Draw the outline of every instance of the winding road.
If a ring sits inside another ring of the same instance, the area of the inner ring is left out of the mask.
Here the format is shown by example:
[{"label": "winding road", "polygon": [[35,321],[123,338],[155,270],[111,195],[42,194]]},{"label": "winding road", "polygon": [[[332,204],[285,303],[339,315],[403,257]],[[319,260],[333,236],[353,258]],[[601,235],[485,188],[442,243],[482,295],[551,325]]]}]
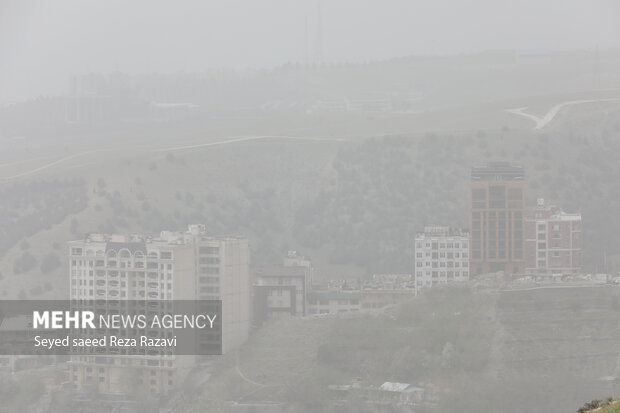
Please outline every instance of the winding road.
[{"label": "winding road", "polygon": [[620,101],[620,97],[616,98],[589,99],[568,101],[557,104],[550,109],[542,118],[525,112],[527,107],[507,109],[506,112],[525,117],[535,122],[535,129],[539,130],[544,128],[553,121],[557,114],[565,108],[570,106],[583,104],[605,102]]},{"label": "winding road", "polygon": [[[216,138],[221,140],[195,144],[151,149],[151,153],[171,152],[198,149],[213,146],[225,145],[243,142],[266,140],[270,139],[296,141],[320,141],[339,142],[346,141],[349,139],[326,137],[313,137],[293,136],[271,135],[260,135],[258,136],[245,136],[222,139],[222,137]],[[57,159],[31,169],[7,176],[0,176],[0,182],[5,182],[35,174],[62,164],[74,159],[101,152],[112,152],[116,149],[100,149],[96,150],[80,152]],[[0,164],[0,167],[13,165],[27,162],[33,159],[4,164]]]}]

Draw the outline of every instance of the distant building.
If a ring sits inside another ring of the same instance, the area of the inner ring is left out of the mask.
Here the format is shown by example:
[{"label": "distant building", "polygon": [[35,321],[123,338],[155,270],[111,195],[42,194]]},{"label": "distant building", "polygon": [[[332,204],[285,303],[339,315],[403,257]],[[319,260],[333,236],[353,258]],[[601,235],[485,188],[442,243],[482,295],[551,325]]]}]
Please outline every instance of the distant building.
[{"label": "distant building", "polygon": [[425,387],[419,387],[409,383],[389,382],[385,382],[379,386],[375,385],[364,385],[360,378],[354,378],[350,384],[330,385],[328,387],[332,399],[338,403],[348,402],[353,398],[363,401],[366,405],[370,406],[376,411],[404,411],[409,412],[414,411],[429,411],[434,410],[438,399],[432,386],[425,384]]},{"label": "distant building", "polygon": [[552,53],[548,51],[544,50],[515,50],[515,63],[521,65],[548,65],[552,60]]},{"label": "distant building", "polygon": [[253,272],[253,291],[254,323],[260,325],[267,319],[284,315],[297,316],[307,316],[306,298],[311,279],[311,266],[297,266],[271,265],[257,267]]},{"label": "distant building", "polygon": [[71,83],[71,92],[66,98],[65,112],[66,121],[70,123],[89,124],[97,124],[105,122],[114,122],[144,114],[146,109],[146,103],[139,100],[132,96],[132,86],[129,76],[119,73],[114,73],[109,75],[91,74],[73,77]]},{"label": "distant building", "polygon": [[[68,247],[70,272],[70,299],[75,300],[178,300],[217,299],[222,300],[222,352],[227,352],[241,345],[248,338],[250,323],[249,241],[242,237],[212,237],[207,235],[203,225],[191,225],[187,232],[162,231],[160,236],[89,234],[84,239],[69,242]],[[69,364],[72,382],[79,389],[94,388],[103,393],[124,393],[127,388],[127,367],[133,367],[139,374],[131,380],[154,394],[166,394],[178,384],[177,370],[189,362],[191,357],[128,355],[121,357],[72,356]],[[99,359],[107,360],[103,365]]]},{"label": "distant building", "polygon": [[[59,362],[64,356],[35,354],[28,355],[10,354],[0,354],[0,372],[15,373],[21,370],[41,368]],[[16,332],[35,331],[45,334],[45,330],[40,327],[35,330],[33,328],[33,318],[32,314],[28,315],[24,314],[3,314],[0,323],[0,335],[10,335]],[[8,339],[6,344],[10,346],[10,342]]]},{"label": "distant building", "polygon": [[342,98],[340,99],[327,99],[318,101],[315,105],[317,110],[322,111],[347,111],[349,108],[349,104],[347,99]]},{"label": "distant building", "polygon": [[347,279],[329,279],[323,289],[334,291],[350,291],[359,290],[362,284],[362,280],[355,278],[349,278]]},{"label": "distant building", "polygon": [[361,295],[359,291],[313,291],[308,294],[308,312],[310,315],[327,314],[340,314],[360,311],[361,307],[360,298],[361,300]]},{"label": "distant building", "polygon": [[307,259],[296,251],[290,250],[286,255],[283,260],[283,265],[287,267],[303,267],[308,268],[311,274],[313,270],[312,268],[311,261]]},{"label": "distant building", "polygon": [[548,275],[563,274],[572,274],[581,272],[582,262],[581,213],[566,213],[553,206],[546,205],[544,199],[538,199],[537,206],[532,215],[526,219],[526,251],[527,273],[532,274]]},{"label": "distant building", "polygon": [[407,383],[389,382],[385,382],[373,393],[377,401],[390,402],[397,404],[403,404],[408,405],[422,402],[424,400],[425,390],[422,388]]},{"label": "distant building", "polygon": [[524,169],[520,166],[515,166],[505,162],[494,162],[482,167],[472,167],[470,186],[471,203],[470,214],[470,270],[473,275],[501,271],[511,274],[525,272],[524,241]]},{"label": "distant building", "polygon": [[349,101],[349,110],[352,111],[377,112],[384,112],[392,110],[392,103],[390,99],[382,98],[368,98],[366,99],[354,99]]},{"label": "distant building", "polygon": [[389,305],[394,305],[411,300],[416,294],[416,290],[414,280],[412,274],[374,274],[371,280],[364,281],[360,289],[362,309],[373,309],[382,308]]},{"label": "distant building", "polygon": [[269,318],[286,315],[297,316],[304,316],[308,314],[307,303],[307,294],[312,285],[313,268],[310,260],[294,251],[289,251],[283,259],[283,265],[265,265],[256,267],[253,271],[253,316],[255,325],[259,325]]},{"label": "distant building", "polygon": [[416,236],[415,245],[415,285],[417,289],[422,289],[457,282],[464,282],[469,280],[469,234],[463,230],[440,226],[426,226],[423,231]]},{"label": "distant building", "polygon": [[384,112],[393,110],[392,100],[388,97],[382,96],[369,96],[351,99],[347,98],[326,99],[316,102],[315,108],[320,111],[340,111],[363,112]]}]

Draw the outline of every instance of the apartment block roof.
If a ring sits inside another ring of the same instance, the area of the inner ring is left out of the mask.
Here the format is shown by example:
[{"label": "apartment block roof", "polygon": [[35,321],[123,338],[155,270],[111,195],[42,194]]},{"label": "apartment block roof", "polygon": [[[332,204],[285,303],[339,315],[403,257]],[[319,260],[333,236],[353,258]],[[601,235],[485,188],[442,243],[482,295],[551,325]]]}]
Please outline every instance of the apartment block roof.
[{"label": "apartment block roof", "polygon": [[271,277],[296,277],[303,276],[307,275],[308,271],[308,267],[302,266],[295,266],[273,265],[266,265],[254,268],[254,276]]},{"label": "apartment block roof", "polygon": [[471,179],[474,180],[488,181],[497,180],[524,180],[524,170],[522,166],[510,164],[509,162],[490,162],[483,166],[474,166],[471,170]]}]

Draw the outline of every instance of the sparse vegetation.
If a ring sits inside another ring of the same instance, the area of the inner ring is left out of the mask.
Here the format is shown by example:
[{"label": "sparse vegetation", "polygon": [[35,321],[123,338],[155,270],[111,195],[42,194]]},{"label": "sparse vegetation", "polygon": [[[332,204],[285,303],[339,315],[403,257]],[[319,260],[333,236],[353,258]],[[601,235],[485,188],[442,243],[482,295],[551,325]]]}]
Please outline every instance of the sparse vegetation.
[{"label": "sparse vegetation", "polygon": [[0,375],[0,400],[2,400],[2,405],[1,410],[6,412],[25,411],[29,411],[28,407],[39,399],[43,394],[45,389],[43,381],[33,373],[21,374],[17,376],[12,376],[8,374],[4,374]]},{"label": "sparse vegetation", "polygon": [[58,268],[61,264],[61,260],[54,252],[50,252],[43,258],[41,262],[40,267],[41,272],[45,274],[54,270]]},{"label": "sparse vegetation", "polygon": [[[4,255],[8,249],[12,247],[20,240],[35,234],[42,230],[60,222],[68,216],[85,209],[87,201],[86,186],[83,180],[77,179],[67,179],[65,180],[47,180],[27,182],[4,187],[0,191],[0,257]],[[28,242],[24,241],[21,248],[25,250],[30,247]]]},{"label": "sparse vegetation", "polygon": [[20,274],[29,271],[35,267],[37,263],[37,261],[35,257],[27,251],[24,251],[19,257],[14,260],[13,265],[13,270],[14,274]]},{"label": "sparse vegetation", "polygon": [[582,407],[577,410],[577,413],[588,413],[592,412],[603,413],[616,413],[620,412],[620,403],[612,397],[608,397],[607,399],[603,400],[594,399],[594,400],[585,403]]},{"label": "sparse vegetation", "polygon": [[585,124],[573,133],[580,136],[572,146],[563,144],[565,137],[561,132],[551,132],[540,136],[521,132],[500,132],[493,136],[478,133],[477,137],[429,134],[421,138],[402,136],[371,139],[342,147],[333,161],[333,173],[316,198],[300,206],[296,212],[294,233],[298,242],[306,248],[327,247],[332,253],[326,258],[332,264],[364,266],[371,273],[380,271],[411,272],[411,240],[424,225],[437,224],[468,228],[469,174],[472,165],[497,160],[510,160],[525,166],[528,206],[533,207],[537,198],[542,197],[569,212],[580,212],[584,215],[585,263],[592,268],[602,260],[603,250],[609,257],[620,253],[617,236],[620,232],[620,223],[610,219],[620,204],[617,177],[620,173],[617,161],[620,156],[620,141],[606,138],[616,127],[613,118],[592,128]]}]

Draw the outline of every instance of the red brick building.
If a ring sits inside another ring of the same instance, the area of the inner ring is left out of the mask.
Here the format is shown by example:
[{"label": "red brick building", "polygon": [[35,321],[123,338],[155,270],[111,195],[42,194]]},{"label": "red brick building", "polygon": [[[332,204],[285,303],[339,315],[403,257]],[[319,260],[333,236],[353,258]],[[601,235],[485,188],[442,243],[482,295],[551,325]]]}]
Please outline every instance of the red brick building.
[{"label": "red brick building", "polygon": [[470,273],[474,275],[502,271],[509,274],[525,272],[524,241],[524,172],[521,166],[512,165],[506,162],[494,162],[482,167],[474,167],[471,172],[470,247]]},{"label": "red brick building", "polygon": [[528,274],[551,275],[571,274],[581,272],[582,262],[581,213],[566,213],[553,206],[546,205],[544,199],[539,199],[536,208],[531,216],[526,219],[526,270]]}]

